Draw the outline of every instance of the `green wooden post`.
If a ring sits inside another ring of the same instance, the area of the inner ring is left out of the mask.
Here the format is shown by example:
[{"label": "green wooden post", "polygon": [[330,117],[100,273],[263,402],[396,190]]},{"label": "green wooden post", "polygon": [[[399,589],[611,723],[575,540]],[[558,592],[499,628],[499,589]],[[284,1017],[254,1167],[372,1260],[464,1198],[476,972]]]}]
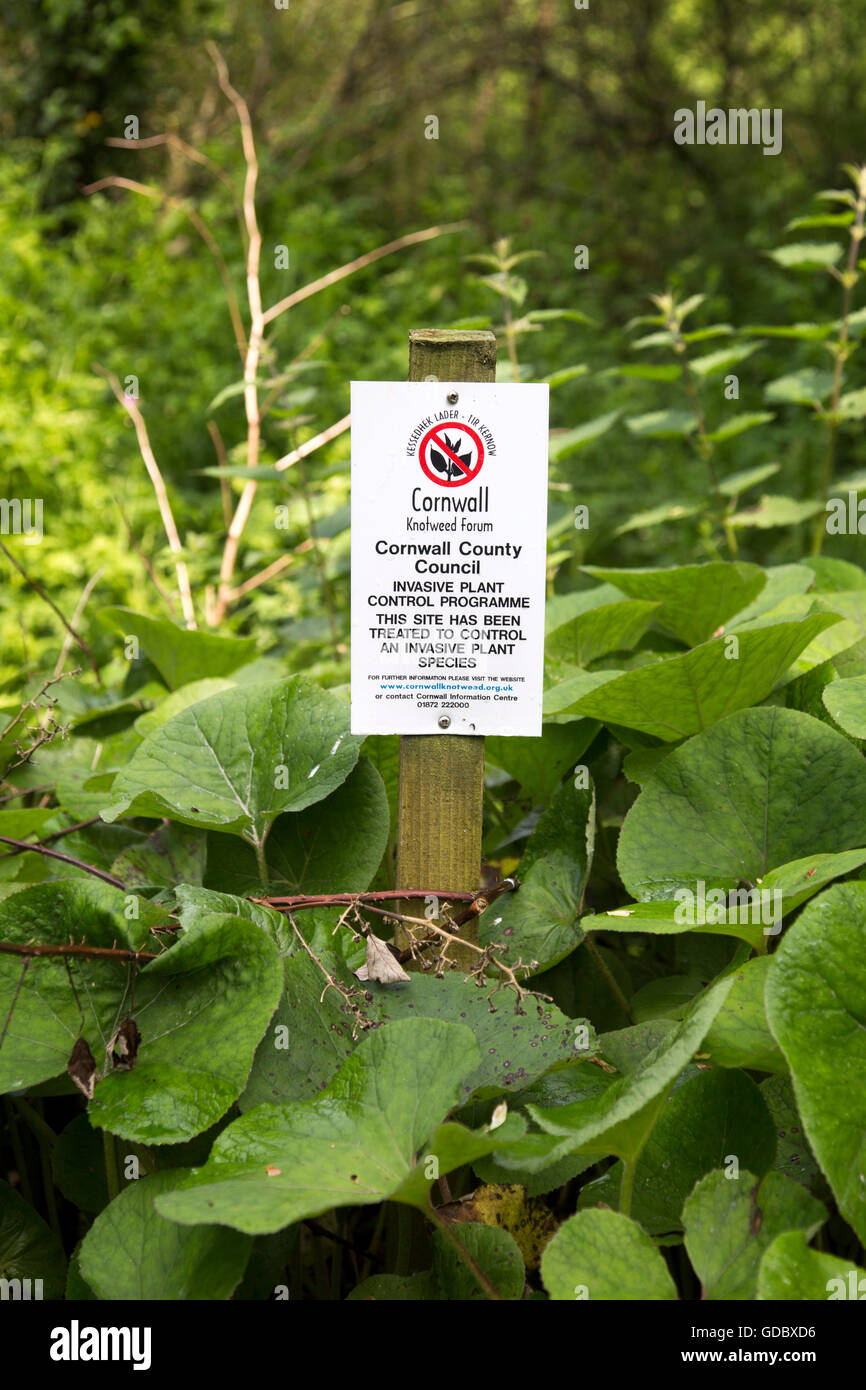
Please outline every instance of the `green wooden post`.
[{"label": "green wooden post", "polygon": [[[455,735],[401,736],[398,803],[397,888],[475,891],[480,887],[484,753],[484,737]],[[449,384],[496,381],[496,337],[491,331],[411,330],[410,334],[409,381],[436,380]],[[449,953],[463,969],[476,963],[475,953],[457,948]],[[478,942],[477,916],[459,930],[467,940]],[[406,915],[421,916],[423,910],[417,901],[401,906]],[[406,946],[405,932],[398,926],[397,945]]]}]

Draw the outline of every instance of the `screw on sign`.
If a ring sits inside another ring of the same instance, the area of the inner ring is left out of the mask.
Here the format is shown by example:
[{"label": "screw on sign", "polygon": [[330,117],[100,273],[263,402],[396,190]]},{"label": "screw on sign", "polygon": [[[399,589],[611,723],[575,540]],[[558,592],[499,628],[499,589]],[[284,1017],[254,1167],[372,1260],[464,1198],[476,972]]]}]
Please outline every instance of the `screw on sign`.
[{"label": "screw on sign", "polygon": [[460,487],[472,481],[479,475],[484,459],[484,446],[478,434],[466,424],[456,423],[448,426],[440,425],[432,427],[424,436],[419,447],[418,455],[422,470],[431,481],[442,487]]}]

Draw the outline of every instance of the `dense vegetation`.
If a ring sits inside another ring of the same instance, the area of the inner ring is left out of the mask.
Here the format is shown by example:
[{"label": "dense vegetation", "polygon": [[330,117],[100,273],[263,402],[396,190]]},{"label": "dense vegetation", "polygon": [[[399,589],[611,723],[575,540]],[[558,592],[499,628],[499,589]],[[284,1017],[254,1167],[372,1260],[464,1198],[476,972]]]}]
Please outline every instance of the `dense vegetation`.
[{"label": "dense vegetation", "polygon": [[[75,4],[5,5],[2,284],[3,603],[0,702],[0,1278],[42,1279],[45,1298],[810,1299],[857,1296],[866,1240],[866,593],[858,499],[866,491],[863,269],[862,23],[855,9],[776,3],[732,29],[726,3],[608,4],[589,16],[547,3],[447,4],[310,4],[229,14],[214,4]],[[495,327],[501,380],[548,381],[552,408],[544,737],[487,740],[481,889],[517,877],[482,913],[474,967],[451,971],[440,951],[466,904],[443,883],[407,926],[422,968],[388,984],[394,882],[398,739],[348,734],[348,380],[403,378],[409,327]],[[726,105],[785,107],[785,155],[674,144],[672,110],[719,91]]]}]

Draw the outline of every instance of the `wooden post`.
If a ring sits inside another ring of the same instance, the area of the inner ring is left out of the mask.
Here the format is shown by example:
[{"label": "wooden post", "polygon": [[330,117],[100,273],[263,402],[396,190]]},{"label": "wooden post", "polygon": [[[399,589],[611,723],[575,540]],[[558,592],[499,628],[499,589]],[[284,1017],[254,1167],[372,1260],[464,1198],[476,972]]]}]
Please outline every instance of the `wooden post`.
[{"label": "wooden post", "polygon": [[[484,753],[484,737],[456,735],[401,736],[398,803],[397,888],[475,891],[480,887]],[[492,331],[411,330],[410,334],[409,381],[439,380],[446,384],[496,381],[496,337]],[[463,969],[475,964],[475,953],[457,948],[449,953]],[[477,916],[460,929],[460,934],[477,943]],[[418,902],[400,907],[408,915],[421,916]],[[398,925],[397,944],[406,948],[406,934]]]}]

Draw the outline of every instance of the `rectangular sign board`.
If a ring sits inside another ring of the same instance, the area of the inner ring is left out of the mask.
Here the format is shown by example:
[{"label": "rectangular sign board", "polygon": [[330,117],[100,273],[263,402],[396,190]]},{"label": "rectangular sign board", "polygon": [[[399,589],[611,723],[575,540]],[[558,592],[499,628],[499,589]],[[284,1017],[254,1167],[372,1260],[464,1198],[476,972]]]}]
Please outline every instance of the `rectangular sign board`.
[{"label": "rectangular sign board", "polygon": [[353,382],[351,389],[351,568],[351,732],[363,734],[541,735],[547,511],[548,386],[540,384],[422,382]]}]

